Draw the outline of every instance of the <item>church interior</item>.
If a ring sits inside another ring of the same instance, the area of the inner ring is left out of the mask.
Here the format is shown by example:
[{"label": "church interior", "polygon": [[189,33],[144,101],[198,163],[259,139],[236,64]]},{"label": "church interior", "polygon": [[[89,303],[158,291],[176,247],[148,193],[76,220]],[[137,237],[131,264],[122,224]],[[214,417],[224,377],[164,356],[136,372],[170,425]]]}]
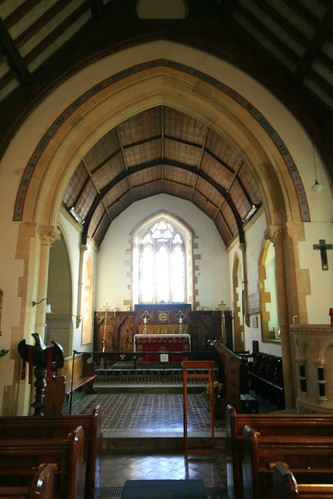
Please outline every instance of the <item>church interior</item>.
[{"label": "church interior", "polygon": [[[0,0],[0,217],[4,240],[0,252],[0,497],[81,498],[118,497],[122,499],[164,497],[259,499],[284,498],[288,486],[309,497],[333,497],[332,469],[333,377],[333,3],[327,0],[93,0]],[[199,449],[188,448],[191,431]]]}]

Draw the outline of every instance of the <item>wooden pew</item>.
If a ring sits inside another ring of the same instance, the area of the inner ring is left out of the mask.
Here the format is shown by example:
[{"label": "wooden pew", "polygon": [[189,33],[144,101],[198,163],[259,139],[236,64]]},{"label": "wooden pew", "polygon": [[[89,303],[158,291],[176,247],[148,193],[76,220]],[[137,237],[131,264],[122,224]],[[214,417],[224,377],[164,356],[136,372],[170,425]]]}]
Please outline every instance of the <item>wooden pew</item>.
[{"label": "wooden pew", "polygon": [[52,464],[44,464],[39,466],[38,470],[33,477],[31,485],[21,486],[17,485],[20,478],[16,474],[13,478],[13,484],[5,486],[0,485],[0,498],[23,499],[53,499],[53,493],[54,471]]},{"label": "wooden pew", "polygon": [[0,440],[9,439],[23,439],[27,437],[51,440],[64,437],[69,433],[73,432],[77,426],[81,425],[84,430],[84,461],[86,462],[85,495],[85,499],[93,499],[95,494],[95,489],[100,488],[101,456],[102,434],[101,428],[102,420],[101,408],[98,404],[89,415],[69,415],[47,416],[32,416],[0,417]]},{"label": "wooden pew", "polygon": [[74,391],[83,389],[92,393],[93,390],[93,383],[96,377],[96,368],[94,362],[88,363],[88,360],[93,358],[91,353],[74,353],[74,363],[73,360],[73,356],[67,357],[64,360],[64,365],[58,372],[57,376],[65,376],[66,381],[65,390],[67,401],[72,391]]},{"label": "wooden pew", "polygon": [[0,439],[0,480],[2,483],[15,477],[25,478],[30,482],[36,471],[41,463],[51,463],[54,467],[54,482],[53,499],[81,499],[84,497],[85,483],[85,472],[86,464],[84,460],[84,431],[82,426],[78,426],[75,430],[66,437],[50,439],[40,438],[31,438],[31,435],[26,435],[24,439]]},{"label": "wooden pew", "polygon": [[225,411],[227,403],[231,403],[237,410],[241,411],[241,403],[240,399],[241,387],[241,378],[242,368],[241,370],[242,359],[228,349],[217,340],[209,341],[208,344],[212,351],[217,362],[219,371],[218,381],[223,383],[224,387],[224,396],[216,406],[219,406],[220,410]]},{"label": "wooden pew", "polygon": [[[293,499],[302,498],[311,499],[320,498],[333,499],[333,482],[332,484],[333,477],[328,477],[327,474],[323,475],[320,471],[311,474],[311,483],[299,483],[299,477],[297,480],[295,475],[285,463],[277,462],[274,468],[273,475],[274,492],[276,499]],[[330,483],[324,483],[330,479]]]},{"label": "wooden pew", "polygon": [[326,414],[289,414],[285,413],[273,414],[238,414],[233,406],[228,404],[226,411],[226,450],[228,493],[230,497],[237,499],[243,499],[243,480],[242,463],[244,455],[243,436],[243,429],[246,424],[251,426],[263,435],[287,435],[285,434],[298,435],[329,436],[333,435],[333,416]]},{"label": "wooden pew", "polygon": [[248,357],[248,372],[250,383],[250,390],[254,390],[256,394],[260,394],[263,399],[268,399],[271,404],[276,405],[277,409],[284,409],[285,405],[284,396],[284,387],[282,363],[282,358],[274,355],[258,352]]},{"label": "wooden pew", "polygon": [[333,436],[329,437],[325,436],[317,436],[295,435],[291,434],[285,435],[263,436],[246,424],[243,430],[244,446],[243,479],[243,494],[246,499],[274,499],[273,470],[276,463],[281,461],[288,464],[292,472],[305,476],[320,472],[323,476],[326,472],[328,476],[332,476],[333,470]]}]

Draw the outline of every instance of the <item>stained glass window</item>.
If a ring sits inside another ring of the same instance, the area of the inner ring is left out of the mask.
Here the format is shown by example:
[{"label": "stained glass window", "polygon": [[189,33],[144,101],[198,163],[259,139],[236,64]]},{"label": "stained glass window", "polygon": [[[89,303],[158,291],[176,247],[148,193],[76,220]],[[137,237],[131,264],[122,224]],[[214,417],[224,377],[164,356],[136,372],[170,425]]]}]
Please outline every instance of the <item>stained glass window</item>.
[{"label": "stained glass window", "polygon": [[185,269],[186,263],[184,242],[180,233],[176,232],[172,224],[165,219],[161,219],[146,231],[141,241],[140,250],[140,267],[139,290],[141,303],[184,303],[186,295],[186,273]]}]

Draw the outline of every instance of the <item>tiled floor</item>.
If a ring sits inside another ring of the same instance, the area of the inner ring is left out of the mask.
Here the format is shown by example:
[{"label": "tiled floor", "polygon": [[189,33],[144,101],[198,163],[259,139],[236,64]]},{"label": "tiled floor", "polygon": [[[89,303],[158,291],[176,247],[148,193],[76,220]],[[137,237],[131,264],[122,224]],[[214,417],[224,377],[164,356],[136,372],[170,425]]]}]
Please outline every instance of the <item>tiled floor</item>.
[{"label": "tiled floor", "polygon": [[211,457],[197,457],[186,460],[183,454],[172,453],[151,455],[139,454],[132,455],[128,454],[113,455],[107,453],[103,455],[100,497],[120,497],[121,490],[126,480],[181,479],[203,479],[208,498],[226,498],[226,477],[225,460],[224,455],[216,455],[213,460]]},{"label": "tiled floor", "polygon": [[[88,395],[78,400],[73,402],[73,413],[90,413],[95,404],[100,403],[102,408],[102,424],[103,438],[112,443],[121,438],[122,443],[126,438],[126,452],[119,450],[103,451],[102,461],[100,498],[119,498],[126,480],[173,479],[203,479],[208,498],[226,498],[226,478],[225,457],[221,448],[216,448],[214,459],[210,456],[191,456],[187,461],[184,456],[183,445],[183,410],[182,395],[176,394],[104,394]],[[188,436],[210,437],[210,424],[209,415],[203,397],[198,394],[188,395],[189,410],[188,415]],[[163,450],[160,443],[164,439],[171,436],[179,443],[174,450]],[[215,437],[221,438],[224,434],[224,426],[216,422],[215,429]],[[146,450],[138,450],[138,441],[142,443],[141,448]],[[148,447],[145,442],[150,439]]]}]

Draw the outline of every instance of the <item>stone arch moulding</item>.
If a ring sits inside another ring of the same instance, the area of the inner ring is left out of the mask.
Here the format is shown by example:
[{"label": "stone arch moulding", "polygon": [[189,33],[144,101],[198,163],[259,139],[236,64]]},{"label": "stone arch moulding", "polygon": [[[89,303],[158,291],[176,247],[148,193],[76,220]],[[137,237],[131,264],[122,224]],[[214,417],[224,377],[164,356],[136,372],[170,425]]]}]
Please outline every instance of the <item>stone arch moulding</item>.
[{"label": "stone arch moulding", "polygon": [[185,65],[164,59],[159,59],[130,67],[107,78],[91,88],[75,100],[50,126],[37,146],[24,171],[16,198],[13,220],[55,224],[64,191],[70,178],[83,155],[106,132],[130,116],[157,105],[168,105],[193,116],[207,123],[218,133],[227,137],[249,161],[261,186],[267,216],[269,223],[282,223],[286,220],[311,221],[305,190],[296,166],[286,146],[276,131],[264,116],[240,94],[217,79]]}]

